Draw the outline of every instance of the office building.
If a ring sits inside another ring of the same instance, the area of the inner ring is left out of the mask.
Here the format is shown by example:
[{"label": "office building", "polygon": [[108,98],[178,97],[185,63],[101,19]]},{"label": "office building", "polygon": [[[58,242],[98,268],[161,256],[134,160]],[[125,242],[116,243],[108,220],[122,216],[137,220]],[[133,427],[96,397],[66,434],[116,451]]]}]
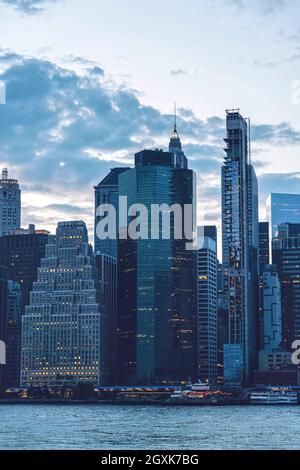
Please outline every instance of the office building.
[{"label": "office building", "polygon": [[45,247],[49,239],[49,232],[44,230],[36,230],[32,224],[28,229],[21,229],[10,231],[10,233],[0,238],[0,264],[6,266],[9,279],[19,283],[21,287],[22,299],[22,308],[23,314],[26,305],[29,305],[29,295],[32,288],[33,284],[37,279],[37,274],[40,263],[45,254]]},{"label": "office building", "polygon": [[[198,378],[203,382],[216,383],[217,377],[217,275],[218,267],[216,238],[216,227],[209,227],[206,231],[206,227],[198,227],[197,273],[197,320],[198,326],[197,330],[198,338]],[[209,234],[214,238],[206,235]]]},{"label": "office building", "polygon": [[8,170],[3,168],[2,172],[2,176],[0,180],[0,237],[8,234],[10,230],[19,228],[21,220],[21,192],[19,186],[18,181],[15,179],[8,178]]},{"label": "office building", "polygon": [[259,370],[268,370],[270,368],[270,361],[272,361],[275,353],[280,353],[282,342],[282,329],[281,306],[281,288],[276,266],[271,265],[265,266],[263,274],[263,343],[259,355]]},{"label": "office building", "polygon": [[101,216],[97,215],[97,210],[100,205],[108,204],[114,206],[116,213],[116,227],[118,227],[118,212],[119,204],[118,181],[119,175],[128,170],[128,167],[118,167],[112,169],[108,175],[95,187],[95,228],[94,237],[95,253],[110,256],[117,259],[117,239],[113,239],[109,237],[105,239],[100,239],[97,234],[97,225],[101,219]]},{"label": "office building", "polygon": [[274,263],[273,257],[272,246],[272,240],[276,237],[279,224],[280,225],[289,223],[292,224],[300,224],[300,194],[272,193],[268,197],[266,201],[266,210],[267,220],[269,224],[269,235],[270,257],[270,262]]},{"label": "office building", "polygon": [[[176,239],[174,226],[182,228],[182,224],[175,220],[176,216],[171,214],[171,229],[169,239],[163,239],[163,223],[160,222],[153,238],[150,223],[146,229],[146,236],[119,240],[118,267],[118,342],[117,347],[119,375],[120,383],[154,384],[165,383],[180,383],[180,381],[194,380],[197,376],[196,358],[196,265],[195,252],[186,250],[186,238]],[[129,207],[135,204],[143,204],[151,214],[151,205],[178,204],[182,209],[185,203],[194,209],[191,215],[193,228],[195,223],[195,176],[194,172],[186,168],[185,158],[181,155],[160,150],[145,150],[135,155],[135,167],[119,175],[119,195],[127,197]],[[170,150],[181,148],[176,128],[170,141]]]},{"label": "office building", "polygon": [[273,247],[272,251],[274,264],[276,264],[281,285],[282,332],[284,350],[291,351],[293,341],[300,338],[300,224],[283,224],[279,226],[277,231],[278,237],[273,240]]},{"label": "office building", "polygon": [[21,335],[22,313],[22,297],[20,284],[9,280],[8,283],[8,292],[6,336],[6,342],[7,354],[4,381],[7,387],[20,387],[20,372],[21,350]]},{"label": "office building", "polygon": [[104,350],[105,334],[105,319],[100,302],[100,295],[98,287],[98,274],[92,249],[88,242],[88,235],[85,223],[81,221],[58,222],[55,240],[51,240],[46,246],[45,255],[38,270],[38,276],[30,296],[30,303],[25,310],[25,314],[22,319],[22,346],[21,379],[22,386],[35,385],[54,385],[75,384],[79,382],[90,382],[98,386],[105,375],[105,356],[100,353]]},{"label": "office building", "polygon": [[231,344],[227,343],[228,344],[224,344],[224,380],[225,384],[237,385],[242,383],[244,379],[243,370],[244,372],[244,356],[243,351],[240,344],[236,344],[232,343]]},{"label": "office building", "polygon": [[101,296],[101,302],[103,307],[103,311],[107,321],[106,327],[105,348],[105,357],[107,358],[106,371],[110,385],[116,383],[117,379],[117,300],[117,263],[114,257],[104,254],[96,254],[95,259],[99,277],[99,288]]},{"label": "office building", "polygon": [[269,236],[269,226],[268,222],[259,222],[259,269],[260,275],[262,275],[264,270],[264,267],[269,265],[270,263]]},{"label": "office building", "polygon": [[300,194],[271,193],[268,197],[266,202],[267,216],[267,220],[269,224],[270,241],[275,237],[278,225],[282,224],[289,223],[295,224],[300,223]]},{"label": "office building", "polygon": [[7,272],[5,268],[0,266],[0,354],[1,352],[0,361],[0,391],[4,384],[4,376],[5,366],[4,362],[6,361],[6,335],[7,313],[7,295],[8,297],[7,288]]},{"label": "office building", "polygon": [[259,350],[263,349],[264,340],[263,317],[264,316],[263,309],[263,297],[264,293],[263,286],[263,278],[264,268],[270,264],[270,255],[269,232],[269,226],[268,222],[259,222]]}]

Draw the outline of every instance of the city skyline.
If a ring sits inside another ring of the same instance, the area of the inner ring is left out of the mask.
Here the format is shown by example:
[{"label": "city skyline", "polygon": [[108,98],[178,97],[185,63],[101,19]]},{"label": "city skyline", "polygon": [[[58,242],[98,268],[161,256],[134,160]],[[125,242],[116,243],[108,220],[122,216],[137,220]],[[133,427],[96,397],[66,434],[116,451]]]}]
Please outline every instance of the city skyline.
[{"label": "city skyline", "polygon": [[[123,14],[126,21],[126,42],[122,46],[123,26],[107,29],[105,19],[110,17],[111,7],[104,5],[101,11],[102,28],[97,28],[91,16],[99,12],[99,3],[91,0],[87,9],[81,0],[72,3],[72,25],[65,19],[71,8],[71,2],[19,2],[10,0],[0,2],[0,14],[3,18],[3,37],[0,61],[0,79],[7,84],[7,104],[0,106],[0,122],[3,127],[1,161],[23,185],[23,226],[33,222],[54,232],[57,220],[84,219],[92,235],[93,221],[93,195],[90,187],[96,185],[111,167],[133,165],[133,154],[142,148],[166,148],[173,120],[172,111],[174,99],[178,102],[178,128],[191,168],[198,172],[199,224],[216,224],[220,234],[220,182],[219,171],[223,157],[222,140],[225,127],[223,112],[225,108],[239,106],[244,115],[252,117],[252,160],[259,178],[261,219],[265,219],[264,206],[266,196],[280,185],[282,192],[300,193],[298,172],[294,170],[297,160],[297,146],[299,142],[299,105],[293,103],[294,85],[299,78],[294,72],[299,38],[296,20],[299,5],[295,2],[254,1],[250,8],[242,2],[220,0],[216,2],[205,1],[195,7],[199,24],[197,28],[188,7],[167,0],[162,8],[169,21],[165,22],[157,15],[155,1],[151,8],[139,6],[134,0],[125,9],[120,1],[114,0],[115,9]],[[157,40],[152,40],[152,50],[145,35],[138,36],[148,19],[155,21],[165,63],[161,68]],[[244,43],[245,51],[234,42],[232,35],[224,36],[226,29],[232,28]],[[20,41],[18,32],[25,28],[36,31]],[[184,29],[188,48],[183,50],[180,41]],[[110,58],[102,44],[109,42],[112,52]],[[265,34],[262,50],[258,52],[258,40]],[[176,52],[168,54],[178,34]],[[213,25],[219,28],[222,41],[214,34]],[[43,11],[33,12],[29,8],[44,5]],[[139,28],[129,28],[133,19],[139,23]],[[225,59],[229,50],[231,59],[229,69]],[[56,40],[51,25],[51,21],[56,23]],[[260,32],[257,39],[251,32],[254,28]],[[140,67],[136,57],[142,57],[144,66]],[[40,36],[37,50],[35,36]],[[85,34],[88,23],[91,34]],[[201,45],[205,37],[206,49]],[[168,34],[172,23],[172,35]]]},{"label": "city skyline", "polygon": [[300,0],[50,0],[0,0],[0,450],[85,450],[94,450],[92,460],[103,465],[123,465],[133,468],[140,464],[197,465],[211,458],[199,450],[299,450],[297,435],[300,400],[300,77]]}]

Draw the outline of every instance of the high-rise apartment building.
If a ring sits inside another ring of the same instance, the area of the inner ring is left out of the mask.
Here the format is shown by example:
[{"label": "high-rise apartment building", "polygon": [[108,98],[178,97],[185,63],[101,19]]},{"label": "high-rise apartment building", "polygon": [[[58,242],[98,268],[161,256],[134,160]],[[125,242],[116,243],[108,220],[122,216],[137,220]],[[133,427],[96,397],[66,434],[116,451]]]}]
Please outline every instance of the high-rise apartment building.
[{"label": "high-rise apartment building", "polygon": [[[198,378],[203,382],[216,383],[217,375],[217,277],[218,271],[216,227],[198,227],[197,273],[197,320],[198,326],[197,330],[198,340]],[[206,236],[207,233],[212,236]]]},{"label": "high-rise apartment building", "polygon": [[2,176],[0,180],[0,237],[8,234],[10,230],[17,229],[20,227],[21,217],[21,192],[19,186],[18,181],[15,179],[8,178],[8,170],[3,168],[2,172]]},{"label": "high-rise apartment building", "polygon": [[105,319],[100,302],[100,295],[98,287],[98,274],[92,249],[88,242],[88,235],[85,223],[81,221],[58,222],[55,240],[49,242],[46,247],[45,256],[41,261],[37,280],[30,295],[30,304],[26,307],[25,314],[22,319],[22,346],[21,379],[23,387],[30,384],[41,385],[61,385],[67,383],[90,382],[98,386],[105,373],[105,357],[101,353],[104,348],[105,334]]},{"label": "high-rise apartment building", "polygon": [[[118,354],[119,382],[124,383],[177,383],[182,380],[195,379],[197,375],[196,358],[196,273],[195,251],[186,250],[186,238],[175,239],[175,214],[171,214],[171,226],[170,237],[163,239],[162,220],[157,230],[156,239],[152,238],[150,222],[143,237],[135,239],[119,239],[118,276]],[[176,203],[183,209],[184,203],[195,209],[195,173],[187,168],[186,157],[180,152],[181,144],[175,128],[170,143],[170,152],[145,150],[135,155],[135,168],[119,174],[119,195],[127,197],[129,207],[135,204],[143,204],[151,215],[151,206],[165,204],[171,206]],[[131,217],[126,223],[132,221]]]},{"label": "high-rise apartment building", "polygon": [[[222,168],[222,234],[223,256],[224,290],[225,303],[227,307],[229,328],[228,337],[228,342],[224,356],[224,368],[228,368],[226,376],[233,377],[236,382],[250,381],[252,371],[255,366],[257,349],[256,343],[258,315],[258,195],[256,174],[249,160],[249,143],[247,122],[241,115],[238,110],[228,110],[226,122],[227,132],[224,164]],[[240,373],[237,373],[237,356],[239,360]],[[230,368],[234,369],[234,373],[230,375]],[[232,355],[229,349],[232,348]]]}]

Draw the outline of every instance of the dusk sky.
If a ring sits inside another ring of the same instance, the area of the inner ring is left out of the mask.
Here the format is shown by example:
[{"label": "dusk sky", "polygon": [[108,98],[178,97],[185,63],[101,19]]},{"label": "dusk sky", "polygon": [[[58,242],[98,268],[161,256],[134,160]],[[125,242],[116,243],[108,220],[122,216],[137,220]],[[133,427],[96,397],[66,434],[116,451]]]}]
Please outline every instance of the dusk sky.
[{"label": "dusk sky", "polygon": [[252,120],[252,160],[259,178],[261,220],[265,215],[265,200],[269,192],[300,192],[300,26],[300,0],[151,0],[48,0],[0,0],[0,80],[7,85],[7,105],[0,105],[0,166],[9,168],[10,175],[18,178],[21,184],[23,205],[22,226],[34,223],[40,228],[54,230],[58,220],[82,219],[86,221],[92,238],[93,214],[93,188],[111,167],[131,164],[135,152],[147,147],[166,148],[172,131],[172,113],[174,100],[178,105],[178,130],[191,167],[198,172],[198,218],[200,223],[220,223],[220,174],[223,157],[224,117],[226,108],[240,108],[242,114]]}]

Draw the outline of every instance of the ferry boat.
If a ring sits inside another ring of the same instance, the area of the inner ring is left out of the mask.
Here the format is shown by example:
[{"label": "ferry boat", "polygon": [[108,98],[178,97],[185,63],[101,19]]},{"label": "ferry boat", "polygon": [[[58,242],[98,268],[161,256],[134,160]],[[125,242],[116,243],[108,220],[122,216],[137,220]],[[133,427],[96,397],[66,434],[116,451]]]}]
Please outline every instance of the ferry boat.
[{"label": "ferry boat", "polygon": [[297,393],[293,391],[288,387],[270,387],[265,390],[252,391],[250,395],[250,400],[251,404],[276,405],[298,405],[298,397]]},{"label": "ferry boat", "polygon": [[191,382],[183,388],[174,391],[172,395],[170,396],[170,400],[173,401],[185,399],[199,398],[203,398],[207,393],[211,391],[211,387],[208,383],[203,383],[199,381],[198,383],[192,384]]}]

